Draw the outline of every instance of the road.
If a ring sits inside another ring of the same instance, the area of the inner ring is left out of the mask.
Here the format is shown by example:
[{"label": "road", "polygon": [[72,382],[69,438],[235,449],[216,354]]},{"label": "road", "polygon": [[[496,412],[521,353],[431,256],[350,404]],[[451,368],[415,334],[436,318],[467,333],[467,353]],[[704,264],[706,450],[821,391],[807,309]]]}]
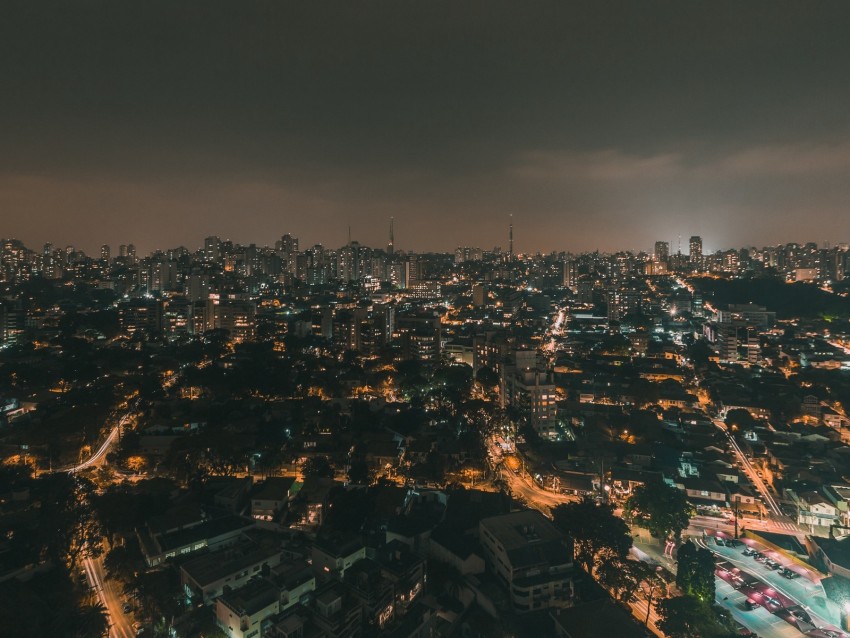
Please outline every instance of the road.
[{"label": "road", "polygon": [[[109,638],[133,638],[136,634],[132,626],[132,617],[123,611],[124,598],[115,581],[106,578],[102,556],[95,559],[88,557],[83,558],[83,568],[86,574],[90,588],[97,592],[97,596],[106,610],[110,626],[109,633]],[[132,414],[131,409],[119,419],[118,423],[113,427],[99,448],[89,458],[75,466],[54,470],[54,472],[62,472],[75,473],[85,469],[106,463],[106,456],[113,445],[118,439],[120,431]]]},{"label": "road", "polygon": [[577,497],[545,489],[533,481],[524,469],[509,469],[504,462],[506,457],[511,457],[512,448],[505,449],[497,437],[493,436],[487,442],[488,455],[492,467],[499,469],[502,478],[508,486],[513,496],[526,502],[528,506],[541,511],[545,516],[550,516],[552,508],[564,503],[576,501]]},{"label": "road", "polygon": [[[786,534],[794,534],[801,538],[803,534],[794,524],[772,518],[762,519],[739,516],[739,531],[747,529]],[[732,536],[734,532],[734,523],[729,522],[725,519],[699,515],[691,518],[689,529],[691,535],[698,535],[704,532],[722,531]]]},{"label": "road", "polygon": [[[784,597],[803,607],[816,627],[832,631],[834,635],[846,638],[847,634],[840,632],[837,626],[840,622],[840,611],[836,605],[828,600],[819,581],[811,572],[792,581],[783,577],[778,572],[742,554],[744,547],[734,548],[714,545],[710,539],[694,538],[695,542],[744,572],[758,579],[761,583],[756,587],[768,592],[776,591],[775,597]],[[743,592],[735,589],[725,580],[718,577],[717,582],[717,602],[728,609],[738,621],[760,636],[766,638],[782,638],[801,635],[801,631],[790,624],[779,615],[772,613],[762,607],[745,612],[744,602],[748,596]],[[780,556],[750,541],[746,541],[767,552],[770,557],[797,572],[805,571]],[[822,632],[815,629],[804,634],[810,636],[823,636]]]},{"label": "road", "polygon": [[578,497],[559,493],[544,489],[525,476],[521,476],[508,469],[501,467],[502,476],[508,485],[514,497],[524,500],[528,506],[537,509],[546,515],[550,516],[550,510],[560,504],[577,501]]},{"label": "road", "polygon": [[132,616],[124,613],[122,609],[125,599],[115,580],[106,578],[102,557],[95,559],[87,557],[82,562],[91,587],[96,591],[98,598],[108,612],[109,628],[109,638],[134,638],[136,633],[132,626]]},{"label": "road", "polygon": [[102,444],[89,458],[77,465],[61,470],[66,472],[73,473],[98,465],[105,459],[106,455],[111,447],[118,438],[121,429],[125,424],[131,413],[127,412],[111,430]]},{"label": "road", "polygon": [[747,596],[736,590],[724,580],[716,578],[716,596],[717,604],[728,610],[735,620],[755,633],[761,638],[798,638],[802,635],[797,629],[782,619],[772,614],[762,606],[750,611],[744,611],[744,606]]},{"label": "road", "polygon": [[644,599],[640,597],[635,597],[637,598],[629,603],[633,614],[638,620],[652,631],[656,635],[663,638],[664,634],[657,628],[657,623],[660,619],[655,609],[656,600],[653,598],[652,608],[650,609],[648,623],[644,622],[647,620],[647,610],[648,602]]},{"label": "road", "polygon": [[800,533],[801,531],[798,525],[784,514],[767,485],[759,475],[728,430],[724,422],[719,419],[713,419],[714,425],[724,433],[734,452],[749,479],[761,496],[764,503],[771,513],[778,529],[785,533],[791,532]]}]

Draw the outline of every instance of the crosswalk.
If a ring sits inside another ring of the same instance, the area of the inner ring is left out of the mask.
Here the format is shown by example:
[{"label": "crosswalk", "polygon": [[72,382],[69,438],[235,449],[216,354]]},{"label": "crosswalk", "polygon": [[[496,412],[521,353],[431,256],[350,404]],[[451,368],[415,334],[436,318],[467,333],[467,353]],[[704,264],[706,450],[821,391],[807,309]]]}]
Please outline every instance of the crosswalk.
[{"label": "crosswalk", "polygon": [[802,531],[799,526],[795,523],[787,521],[781,520],[776,520],[772,522],[775,527],[787,530],[793,533],[798,533]]}]

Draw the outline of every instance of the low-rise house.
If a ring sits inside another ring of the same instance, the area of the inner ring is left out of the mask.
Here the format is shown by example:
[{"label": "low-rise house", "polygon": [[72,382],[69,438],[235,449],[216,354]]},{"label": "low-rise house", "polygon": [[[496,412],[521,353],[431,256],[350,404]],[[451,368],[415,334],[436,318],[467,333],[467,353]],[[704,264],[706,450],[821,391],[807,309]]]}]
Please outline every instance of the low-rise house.
[{"label": "low-rise house", "polygon": [[392,583],[383,575],[380,565],[368,557],[357,561],[345,572],[344,581],[353,597],[360,603],[366,624],[382,631],[395,617],[397,612],[394,599],[394,589]]},{"label": "low-rise house", "polygon": [[850,486],[842,484],[836,484],[834,485],[827,485],[823,486],[822,491],[827,498],[837,509],[841,520],[841,524],[850,526]]},{"label": "low-rise house", "polygon": [[722,484],[717,481],[701,478],[683,478],[676,480],[677,485],[684,489],[690,502],[696,506],[708,507],[716,509],[722,509],[728,507],[728,493]]},{"label": "low-rise house", "polygon": [[453,566],[461,575],[472,574],[479,574],[485,572],[485,564],[480,545],[475,539],[468,535],[461,534],[450,527],[441,525],[432,532],[428,548],[429,558]]},{"label": "low-rise house", "polygon": [[312,563],[315,574],[320,577],[332,576],[338,578],[343,578],[347,569],[359,560],[366,558],[366,546],[359,537],[345,537],[341,535],[317,537],[313,545],[312,554]]},{"label": "low-rise house", "polygon": [[329,638],[342,638],[357,635],[362,624],[363,613],[361,605],[341,583],[332,583],[316,593],[312,606],[312,619],[315,625]]},{"label": "low-rise house", "polygon": [[287,610],[300,603],[305,603],[311,594],[316,588],[316,577],[307,561],[298,559],[290,559],[282,562],[270,570],[269,580],[276,584],[280,592],[280,607],[281,611]]},{"label": "low-rise house", "polygon": [[207,548],[214,550],[235,544],[244,531],[252,527],[255,523],[238,516],[230,515],[224,517],[207,520],[193,526],[157,534],[148,529],[142,529],[137,533],[142,551],[148,566],[156,566],[168,559],[187,554]]},{"label": "low-rise house", "polygon": [[840,517],[838,508],[823,495],[817,492],[809,491],[797,495],[792,492],[792,498],[795,502],[798,508],[798,512],[797,521],[799,525],[809,527],[829,527],[835,524],[840,524]]},{"label": "low-rise house", "polygon": [[181,583],[187,595],[201,600],[206,604],[211,604],[215,598],[223,594],[226,586],[232,589],[238,588],[257,576],[262,574],[280,563],[281,557],[279,551],[253,548],[244,550],[230,549],[205,554],[192,559],[182,564],[180,568]]},{"label": "low-rise house", "polygon": [[216,623],[229,638],[260,638],[265,634],[265,630],[273,625],[271,617],[280,612],[279,589],[272,583],[264,579],[256,579],[240,589],[226,592],[216,600],[215,609]]},{"label": "low-rise house", "polygon": [[290,526],[305,531],[313,531],[322,525],[327,507],[329,503],[329,496],[333,488],[341,484],[330,478],[310,476],[306,478],[303,485],[294,498],[292,507],[297,510]]},{"label": "low-rise house", "polygon": [[251,475],[244,477],[217,477],[209,481],[206,487],[215,493],[213,499],[215,505],[225,509],[234,514],[241,512],[247,501],[253,482]]},{"label": "low-rise house", "polygon": [[292,489],[295,479],[291,477],[269,477],[261,484],[251,498],[251,514],[253,518],[266,521],[274,520],[285,508],[292,495]]},{"label": "low-rise house", "polygon": [[404,611],[423,593],[426,581],[426,561],[400,541],[393,541],[377,549],[375,559],[380,566],[383,577],[392,584],[394,595],[394,605],[397,610]]}]

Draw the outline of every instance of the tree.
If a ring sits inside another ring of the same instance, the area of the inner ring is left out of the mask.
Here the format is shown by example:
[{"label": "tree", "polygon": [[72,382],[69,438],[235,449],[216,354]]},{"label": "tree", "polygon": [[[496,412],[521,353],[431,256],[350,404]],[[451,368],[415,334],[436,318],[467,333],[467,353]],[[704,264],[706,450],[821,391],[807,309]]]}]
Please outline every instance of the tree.
[{"label": "tree", "polygon": [[491,390],[499,386],[500,380],[498,373],[492,368],[488,366],[482,366],[476,374],[476,380],[486,389]]},{"label": "tree", "polygon": [[626,517],[649,530],[651,534],[659,538],[670,538],[679,539],[682,531],[688,527],[693,510],[684,493],[660,480],[637,487],[625,504],[624,513]]},{"label": "tree", "polygon": [[643,623],[648,626],[653,599],[655,596],[666,592],[667,589],[666,584],[659,574],[657,567],[641,562],[641,567],[639,587],[647,601],[647,612]]},{"label": "tree", "polygon": [[558,505],[553,511],[553,521],[555,526],[570,536],[575,546],[575,559],[591,574],[600,560],[615,558],[624,559],[632,545],[632,538],[627,524],[614,514],[612,506],[608,504],[599,504],[589,497],[584,497],[581,501]]},{"label": "tree", "polygon": [[702,338],[693,342],[687,349],[687,355],[688,357],[696,368],[703,368],[708,365],[710,358],[715,355],[710,345],[706,339]]},{"label": "tree", "polygon": [[725,423],[731,429],[738,429],[745,430],[750,429],[756,425],[756,421],[748,410],[740,408],[729,410],[726,416]]},{"label": "tree", "polygon": [[704,602],[713,602],[715,597],[715,568],[714,557],[708,549],[700,548],[688,541],[679,548],[677,556],[678,561],[676,583],[682,592]]},{"label": "tree", "polygon": [[361,484],[370,485],[374,476],[374,472],[371,471],[368,464],[364,458],[356,457],[350,460],[348,474],[348,478],[351,483],[356,484]]},{"label": "tree", "polygon": [[62,633],[77,638],[100,638],[109,632],[109,624],[108,613],[106,609],[100,602],[93,604],[80,607],[71,619],[69,626],[62,627]]},{"label": "tree", "polygon": [[327,457],[323,456],[316,456],[308,458],[303,467],[303,473],[305,477],[321,477],[334,478],[334,469]]},{"label": "tree", "polygon": [[169,568],[139,573],[135,578],[124,586],[124,594],[136,597],[142,617],[155,621],[176,616],[181,610],[181,603],[174,594],[178,589],[178,579],[176,569],[169,567]]},{"label": "tree", "polygon": [[42,537],[42,543],[48,556],[59,563],[69,566],[74,565],[80,555],[98,556],[102,547],[103,530],[95,513],[93,505],[95,487],[90,481],[81,477],[58,473],[42,477],[39,481],[42,503],[39,512],[38,530]]},{"label": "tree", "polygon": [[104,566],[109,578],[120,580],[124,582],[130,582],[144,566],[143,557],[141,553],[137,542],[131,542],[126,545],[117,546],[108,551],[104,557]]},{"label": "tree", "polygon": [[724,638],[731,635],[729,628],[725,627],[709,603],[701,601],[691,596],[680,596],[661,600],[657,605],[656,609],[660,618],[656,626],[669,638]]},{"label": "tree", "polygon": [[596,572],[596,576],[601,585],[611,591],[615,599],[621,602],[626,603],[640,586],[643,577],[642,571],[644,563],[637,561],[614,557],[599,563]]}]

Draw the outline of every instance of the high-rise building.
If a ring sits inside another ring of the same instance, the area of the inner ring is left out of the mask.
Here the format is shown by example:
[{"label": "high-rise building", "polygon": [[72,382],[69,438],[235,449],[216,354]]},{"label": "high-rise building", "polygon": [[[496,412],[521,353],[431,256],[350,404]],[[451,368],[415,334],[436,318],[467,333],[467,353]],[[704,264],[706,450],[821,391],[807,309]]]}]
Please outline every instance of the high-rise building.
[{"label": "high-rise building", "polygon": [[219,237],[215,236],[210,236],[205,239],[204,248],[204,260],[210,262],[215,262],[221,259],[221,241]]},{"label": "high-rise building", "polygon": [[455,264],[471,261],[481,261],[483,258],[483,251],[481,248],[471,247],[457,247],[455,251]]},{"label": "high-rise building", "polygon": [[150,280],[150,291],[173,291],[177,289],[178,285],[178,266],[177,262],[168,260],[158,260],[152,266]]},{"label": "high-rise building", "polygon": [[669,242],[663,241],[656,241],[654,253],[655,261],[660,262],[665,262],[668,260],[670,252],[670,246]]},{"label": "high-rise building", "polygon": [[387,248],[387,252],[391,257],[394,253],[394,219],[392,216],[390,222],[389,236],[389,240]]},{"label": "high-rise building", "polygon": [[568,259],[563,262],[563,286],[572,290],[576,290],[577,278],[577,271],[578,271],[576,262]]},{"label": "high-rise building", "polygon": [[276,250],[283,255],[287,256],[292,253],[297,253],[299,250],[299,242],[298,238],[288,233],[282,236],[279,242],[276,243]]},{"label": "high-rise building", "polygon": [[110,261],[111,254],[110,247],[107,243],[101,246],[100,251],[101,260],[108,262]]},{"label": "high-rise building", "polygon": [[187,297],[191,302],[204,301],[209,299],[212,288],[209,275],[198,273],[192,273],[187,279],[185,288]]},{"label": "high-rise building", "polygon": [[477,283],[472,287],[473,305],[476,307],[481,307],[486,305],[488,298],[489,287],[485,284]]},{"label": "high-rise building", "polygon": [[702,261],[703,247],[702,240],[700,236],[691,236],[689,242],[689,259],[692,264],[698,264]]}]

